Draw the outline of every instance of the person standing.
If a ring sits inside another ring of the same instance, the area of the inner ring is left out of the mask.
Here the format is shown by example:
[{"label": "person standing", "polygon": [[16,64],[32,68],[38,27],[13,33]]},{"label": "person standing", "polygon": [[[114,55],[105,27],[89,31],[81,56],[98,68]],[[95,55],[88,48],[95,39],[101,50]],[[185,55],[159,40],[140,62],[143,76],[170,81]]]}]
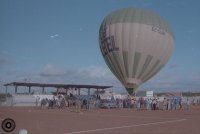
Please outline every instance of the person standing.
[{"label": "person standing", "polygon": [[189,110],[190,106],[190,102],[188,97],[187,99],[187,103],[186,101],[187,106],[187,110]]},{"label": "person standing", "polygon": [[163,103],[163,110],[167,110],[167,100],[168,99],[164,98]]},{"label": "person standing", "polygon": [[153,105],[153,110],[156,110],[156,99],[153,99],[153,103],[152,101]]},{"label": "person standing", "polygon": [[168,99],[167,104],[167,110],[171,110],[171,101],[172,100]]},{"label": "person standing", "polygon": [[179,108],[181,111],[182,107],[182,99],[180,97],[179,104]]},{"label": "person standing", "polygon": [[177,110],[177,98],[175,98],[174,101],[174,109]]},{"label": "person standing", "polygon": [[36,107],[38,107],[38,104],[40,99],[37,95],[36,100],[36,101],[35,104],[36,102]]}]

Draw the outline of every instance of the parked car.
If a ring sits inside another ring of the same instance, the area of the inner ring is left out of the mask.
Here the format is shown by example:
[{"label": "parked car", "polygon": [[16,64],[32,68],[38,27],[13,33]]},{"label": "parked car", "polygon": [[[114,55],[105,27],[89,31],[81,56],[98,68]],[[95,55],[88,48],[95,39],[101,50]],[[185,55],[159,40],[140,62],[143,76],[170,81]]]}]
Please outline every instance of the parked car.
[{"label": "parked car", "polygon": [[117,103],[113,101],[109,100],[101,100],[100,103],[99,107],[102,108],[109,108],[107,109],[112,108],[117,108]]}]

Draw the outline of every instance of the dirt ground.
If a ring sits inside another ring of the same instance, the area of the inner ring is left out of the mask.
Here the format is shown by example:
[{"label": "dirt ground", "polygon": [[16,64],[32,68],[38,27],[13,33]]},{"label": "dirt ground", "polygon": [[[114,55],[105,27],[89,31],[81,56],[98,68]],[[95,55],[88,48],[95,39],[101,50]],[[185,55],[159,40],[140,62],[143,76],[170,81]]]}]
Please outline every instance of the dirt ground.
[{"label": "dirt ground", "polygon": [[[109,109],[89,110],[91,111],[83,110],[79,111],[75,109],[43,109],[31,107],[0,107],[0,121],[8,117],[14,119],[16,123],[16,129],[10,134],[17,134],[21,128],[28,130],[28,134],[91,134],[200,134],[200,106],[190,107],[190,110],[186,110],[166,111],[148,111],[144,110],[124,109]],[[4,134],[2,128],[0,128],[0,134]]]}]

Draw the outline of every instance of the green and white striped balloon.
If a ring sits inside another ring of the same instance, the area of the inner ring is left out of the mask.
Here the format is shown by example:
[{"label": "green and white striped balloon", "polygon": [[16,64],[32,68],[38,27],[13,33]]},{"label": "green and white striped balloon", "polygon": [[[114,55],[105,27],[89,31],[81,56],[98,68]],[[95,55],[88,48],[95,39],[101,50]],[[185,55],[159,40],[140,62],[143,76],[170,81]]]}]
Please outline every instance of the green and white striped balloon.
[{"label": "green and white striped balloon", "polygon": [[133,92],[139,85],[148,80],[158,72],[167,62],[172,53],[174,45],[174,35],[171,29],[167,23],[158,15],[148,10],[132,8],[125,8],[113,12],[105,17],[100,27],[99,34],[99,39],[100,49],[102,53],[104,59],[106,63],[112,72],[121,82],[127,90],[129,94],[132,94]]}]

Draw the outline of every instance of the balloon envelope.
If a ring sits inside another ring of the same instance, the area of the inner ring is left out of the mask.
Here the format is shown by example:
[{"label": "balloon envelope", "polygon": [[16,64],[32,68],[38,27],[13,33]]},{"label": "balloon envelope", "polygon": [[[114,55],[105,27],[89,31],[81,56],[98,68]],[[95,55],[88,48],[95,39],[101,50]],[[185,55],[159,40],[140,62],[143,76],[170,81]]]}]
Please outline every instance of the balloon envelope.
[{"label": "balloon envelope", "polygon": [[139,85],[148,80],[158,72],[167,62],[172,52],[174,44],[174,36],[172,31],[170,27],[161,17],[154,13],[150,11],[142,9],[130,8],[125,8],[113,12],[105,17],[100,27],[99,34],[99,39],[100,49],[104,59],[106,63],[112,72],[121,82],[127,90],[129,94],[132,94],[133,92]]}]

